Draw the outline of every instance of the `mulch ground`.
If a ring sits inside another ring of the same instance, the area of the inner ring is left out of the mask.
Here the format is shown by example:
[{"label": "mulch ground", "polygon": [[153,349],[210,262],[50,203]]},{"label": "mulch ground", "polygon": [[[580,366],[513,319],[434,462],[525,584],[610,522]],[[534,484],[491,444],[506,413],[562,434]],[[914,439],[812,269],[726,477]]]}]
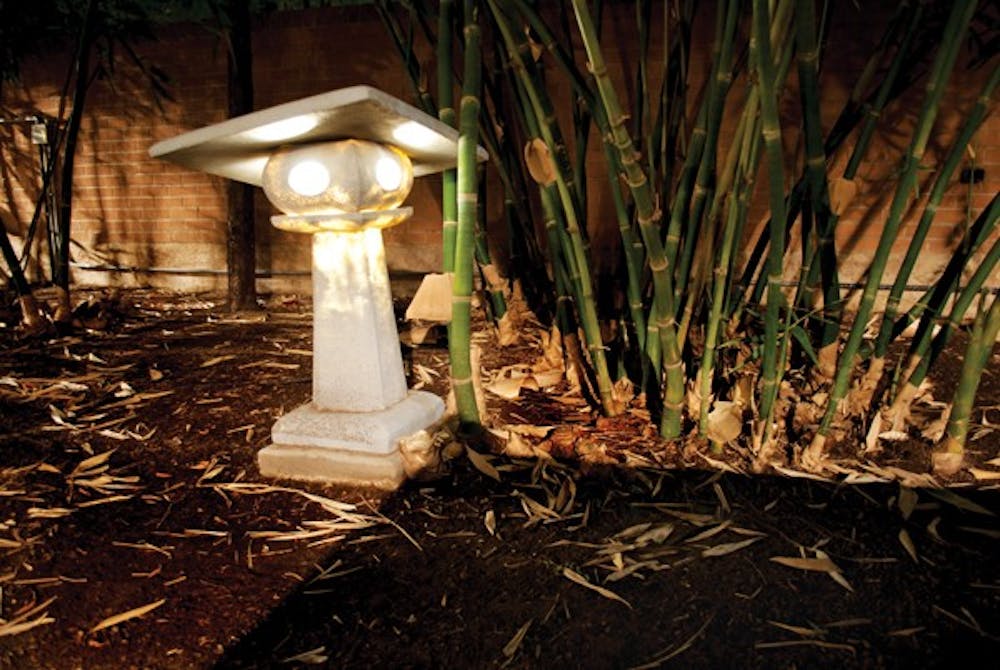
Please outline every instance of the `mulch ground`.
[{"label": "mulch ground", "polygon": [[[254,460],[276,418],[309,398],[311,327],[307,306],[292,297],[273,299],[264,314],[225,316],[212,299],[135,290],[87,316],[90,330],[25,342],[0,333],[0,668],[518,667],[851,668],[942,667],[1000,652],[1000,499],[988,484],[928,487],[928,454],[918,439],[885,445],[877,460],[857,461],[839,481],[819,481],[789,469],[781,476],[751,476],[715,469],[690,446],[665,445],[644,429],[640,411],[609,421],[556,394],[524,389],[516,400],[490,398],[494,424],[553,426],[524,439],[542,449],[576,444],[570,459],[520,458],[455,450],[427,481],[412,481],[392,494],[260,480]],[[985,469],[1000,449],[990,418],[1000,402],[1000,381],[991,369],[979,395],[974,459]],[[429,344],[406,352],[413,383],[443,393],[446,350]],[[527,342],[507,349],[485,345],[484,366],[491,371],[538,355]],[[742,470],[738,459],[714,456],[726,470]]]}]

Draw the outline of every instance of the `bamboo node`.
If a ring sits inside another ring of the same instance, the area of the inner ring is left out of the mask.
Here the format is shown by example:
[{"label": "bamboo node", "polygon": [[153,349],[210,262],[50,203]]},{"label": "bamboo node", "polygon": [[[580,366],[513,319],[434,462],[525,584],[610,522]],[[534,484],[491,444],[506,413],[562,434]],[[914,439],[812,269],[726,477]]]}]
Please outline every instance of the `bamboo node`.
[{"label": "bamboo node", "polygon": [[806,162],[806,165],[811,168],[825,168],[826,163],[826,159],[824,155],[820,155],[809,158]]},{"label": "bamboo node", "polygon": [[626,184],[631,188],[636,189],[644,185],[647,181],[645,173],[639,170],[639,176],[637,180],[633,181],[626,174],[625,180]]},{"label": "bamboo node", "polygon": [[465,192],[457,194],[457,200],[459,203],[476,204],[478,203],[478,192]]},{"label": "bamboo node", "polygon": [[460,295],[452,294],[452,304],[463,304],[467,303],[471,304],[471,295]]},{"label": "bamboo node", "polygon": [[[649,214],[648,216],[644,216],[640,213],[637,217],[637,220],[640,226],[644,226],[658,221],[661,219],[662,213],[659,208],[654,208]],[[640,247],[644,245],[636,244]]]},{"label": "bamboo node", "polygon": [[669,268],[669,263],[665,257],[658,257],[660,258],[650,259],[649,265],[652,272],[656,273],[665,271]]},{"label": "bamboo node", "polygon": [[764,128],[762,131],[762,135],[765,141],[768,142],[779,141],[781,137],[781,133],[780,129],[770,128]]},{"label": "bamboo node", "polygon": [[593,62],[588,60],[586,66],[588,71],[596,77],[606,77],[608,72],[606,67],[603,63],[595,68]]}]

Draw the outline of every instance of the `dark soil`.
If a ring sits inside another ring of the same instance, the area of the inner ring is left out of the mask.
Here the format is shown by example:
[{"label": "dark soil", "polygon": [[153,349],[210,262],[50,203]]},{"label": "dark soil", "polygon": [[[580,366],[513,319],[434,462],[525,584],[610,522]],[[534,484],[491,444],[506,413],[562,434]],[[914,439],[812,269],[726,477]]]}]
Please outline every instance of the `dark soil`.
[{"label": "dark soil", "polygon": [[[105,313],[100,328],[58,338],[0,341],[0,625],[36,621],[27,631],[0,637],[0,668],[525,667],[844,668],[947,667],[1000,652],[999,495],[988,487],[931,490],[904,488],[898,483],[853,486],[794,477],[750,476],[652,466],[707,465],[692,449],[661,444],[635,415],[611,422],[529,390],[516,402],[493,402],[499,423],[557,423],[561,433],[548,444],[571,443],[582,462],[491,458],[501,481],[490,478],[465,457],[456,458],[432,481],[412,481],[392,494],[295,484],[249,489],[238,486],[260,481],[254,461],[275,419],[310,396],[310,317],[295,299],[274,299],[266,313],[224,317],[211,301],[132,291]],[[928,450],[916,439],[886,448],[877,467],[926,473]],[[445,350],[428,346],[407,353],[414,368],[442,371]],[[1000,381],[991,370],[984,380],[976,418],[1000,403]],[[975,463],[997,457],[998,435],[981,424]],[[487,367],[526,358],[528,350],[490,348]],[[304,493],[355,504],[357,511],[335,514]],[[288,540],[273,533],[313,530],[311,539]],[[436,376],[428,388],[442,393],[445,381]]]}]

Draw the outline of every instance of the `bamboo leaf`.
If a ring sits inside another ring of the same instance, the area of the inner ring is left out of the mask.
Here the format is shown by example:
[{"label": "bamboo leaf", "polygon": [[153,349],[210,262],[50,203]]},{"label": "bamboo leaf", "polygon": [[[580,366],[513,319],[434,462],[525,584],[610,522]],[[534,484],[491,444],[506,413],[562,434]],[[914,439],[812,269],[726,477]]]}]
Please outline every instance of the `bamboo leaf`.
[{"label": "bamboo leaf", "polygon": [[106,618],[89,630],[91,634],[116,625],[132,619],[140,617],[156,609],[165,603],[167,599],[161,599],[152,603],[132,609],[110,617]]},{"label": "bamboo leaf", "polygon": [[918,501],[918,494],[912,488],[901,486],[897,504],[904,520],[909,519]]},{"label": "bamboo leaf", "polygon": [[524,159],[530,175],[537,183],[543,186],[550,186],[556,182],[557,170],[547,144],[541,139],[535,138],[525,144],[524,153]]},{"label": "bamboo leaf", "polygon": [[737,403],[728,401],[718,401],[714,404],[714,408],[707,416],[708,426],[707,435],[711,441],[726,444],[732,442],[741,434],[743,425],[742,414],[742,409]]},{"label": "bamboo leaf", "polygon": [[797,569],[809,571],[828,572],[840,572],[840,568],[829,558],[814,558],[794,557],[776,556],[769,559],[772,561],[790,567]]},{"label": "bamboo leaf", "polygon": [[571,581],[579,585],[594,591],[603,597],[620,602],[625,605],[630,609],[633,609],[630,603],[617,594],[610,590],[592,583],[583,576],[567,567],[564,567],[562,575]]},{"label": "bamboo leaf", "polygon": [[484,525],[491,536],[496,536],[496,516],[494,510],[490,509],[485,513],[484,520]]},{"label": "bamboo leaf", "polygon": [[0,637],[16,635],[27,631],[39,626],[54,622],[55,620],[43,611],[57,598],[53,596],[40,604],[14,617],[8,621],[4,621],[0,620]]},{"label": "bamboo leaf", "polygon": [[204,368],[211,367],[223,362],[236,358],[236,355],[222,355],[210,359],[203,362],[199,367]]},{"label": "bamboo leaf", "polygon": [[829,183],[829,194],[831,211],[838,216],[842,216],[854,199],[858,189],[857,184],[854,179],[849,179],[842,177],[833,178]]},{"label": "bamboo leaf", "polygon": [[899,533],[898,538],[904,548],[914,561],[915,562],[919,562],[917,551],[912,539],[906,529],[901,529]]},{"label": "bamboo leaf", "polygon": [[995,516],[994,512],[978,504],[947,489],[927,489],[926,492],[930,495],[942,501],[960,509],[988,516]]},{"label": "bamboo leaf", "polygon": [[818,358],[807,333],[801,326],[793,326],[789,332],[801,346],[802,350],[808,357],[813,364],[818,366],[819,362]]},{"label": "bamboo leaf", "polygon": [[476,469],[485,475],[499,482],[501,479],[500,475],[496,468],[491,464],[487,457],[467,446],[466,447],[466,455]]},{"label": "bamboo leaf", "polygon": [[503,648],[502,652],[505,657],[510,658],[514,656],[521,644],[525,636],[533,622],[533,619],[529,619],[526,623],[522,625],[514,635]]},{"label": "bamboo leaf", "polygon": [[703,557],[717,557],[726,555],[733,553],[749,546],[759,541],[762,537],[752,537],[745,540],[729,543],[714,546],[704,550],[701,555]]},{"label": "bamboo leaf", "polygon": [[799,635],[805,637],[812,637],[824,635],[823,629],[809,628],[787,624],[772,620],[768,620],[769,624],[779,628]]}]

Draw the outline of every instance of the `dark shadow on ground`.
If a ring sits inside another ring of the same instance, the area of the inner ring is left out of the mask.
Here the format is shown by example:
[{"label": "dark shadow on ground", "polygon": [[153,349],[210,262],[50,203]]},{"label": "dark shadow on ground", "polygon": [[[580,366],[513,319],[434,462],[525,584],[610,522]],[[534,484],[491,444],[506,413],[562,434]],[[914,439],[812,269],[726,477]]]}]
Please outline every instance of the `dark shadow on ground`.
[{"label": "dark shadow on ground", "polygon": [[[903,492],[898,485],[838,486],[813,481],[686,472],[672,474],[612,471],[583,477],[559,466],[505,473],[497,484],[463,464],[450,478],[431,484],[411,483],[385,501],[380,511],[413,536],[414,544],[396,534],[388,539],[356,538],[337,547],[321,568],[327,572],[293,592],[257,629],[226,651],[217,668],[267,668],[295,660],[330,668],[639,667],[728,668],[838,668],[951,667],[961,658],[984,658],[1000,650],[999,522],[987,510],[1000,509],[996,492]],[[770,559],[825,556],[837,567],[839,581],[826,572],[787,566]],[[629,604],[570,581],[566,568],[613,593]],[[565,504],[575,485],[575,503]]]}]

